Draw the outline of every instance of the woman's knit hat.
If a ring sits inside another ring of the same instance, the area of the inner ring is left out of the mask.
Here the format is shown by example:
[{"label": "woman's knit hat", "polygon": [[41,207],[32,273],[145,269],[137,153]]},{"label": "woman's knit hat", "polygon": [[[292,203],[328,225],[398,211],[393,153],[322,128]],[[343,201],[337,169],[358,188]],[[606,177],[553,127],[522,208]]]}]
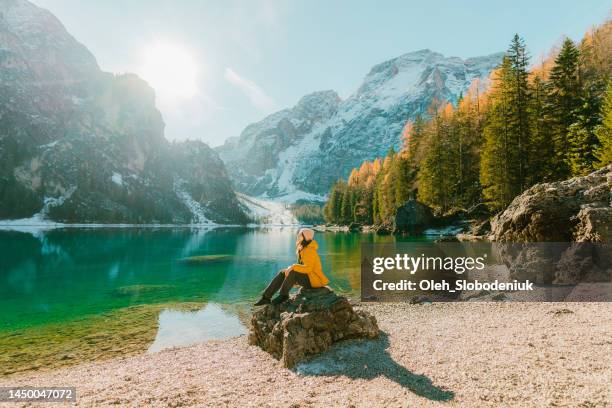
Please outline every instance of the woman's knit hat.
[{"label": "woman's knit hat", "polygon": [[314,230],[307,228],[303,228],[299,230],[298,235],[303,235],[304,238],[308,241],[309,241],[313,240],[315,232]]}]

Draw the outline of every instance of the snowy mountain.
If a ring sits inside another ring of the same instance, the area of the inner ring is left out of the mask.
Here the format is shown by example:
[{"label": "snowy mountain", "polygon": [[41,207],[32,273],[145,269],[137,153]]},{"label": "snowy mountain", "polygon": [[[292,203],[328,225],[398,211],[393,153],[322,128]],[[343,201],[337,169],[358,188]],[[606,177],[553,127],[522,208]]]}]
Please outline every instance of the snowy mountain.
[{"label": "snowy mountain", "polygon": [[154,90],[145,82],[133,74],[115,75],[101,71],[93,55],[70,35],[51,13],[24,0],[0,0],[0,219],[30,219],[36,221],[136,223],[245,223],[247,218],[233,191],[225,168],[217,153],[201,142],[169,143],[164,137],[164,121],[156,108]]},{"label": "snowy mountain", "polygon": [[237,189],[247,194],[291,202],[301,199],[320,200],[338,178],[346,178],[351,170],[365,161],[384,155],[390,147],[399,148],[401,133],[406,122],[421,113],[425,113],[434,98],[455,102],[475,78],[487,78],[492,69],[501,62],[502,53],[462,60],[456,57],[447,57],[429,50],[419,50],[379,64],[372,68],[357,91],[344,101],[333,91],[316,92],[302,98],[294,108],[277,112],[256,123],[249,125],[237,139],[230,140],[218,150],[227,167]]}]

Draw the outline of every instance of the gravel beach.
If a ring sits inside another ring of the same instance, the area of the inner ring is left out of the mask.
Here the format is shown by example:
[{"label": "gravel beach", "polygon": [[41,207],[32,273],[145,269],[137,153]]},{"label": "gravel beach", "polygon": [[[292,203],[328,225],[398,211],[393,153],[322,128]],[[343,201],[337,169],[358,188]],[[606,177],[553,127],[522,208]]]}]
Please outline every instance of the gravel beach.
[{"label": "gravel beach", "polygon": [[[412,407],[442,406],[473,407],[499,406],[532,407],[612,407],[612,303],[441,303],[418,305],[392,303],[360,305],[376,316],[383,334],[375,341],[349,341],[337,344],[332,350],[290,370],[282,368],[278,362],[256,347],[247,345],[246,336],[204,343],[189,347],[47,371],[33,372],[1,379],[0,386],[75,386],[77,390],[77,406],[173,407],[186,406],[235,407],[253,406],[284,407]],[[27,403],[21,406],[51,406],[47,404]],[[4,403],[7,408],[21,405],[13,403]]]}]

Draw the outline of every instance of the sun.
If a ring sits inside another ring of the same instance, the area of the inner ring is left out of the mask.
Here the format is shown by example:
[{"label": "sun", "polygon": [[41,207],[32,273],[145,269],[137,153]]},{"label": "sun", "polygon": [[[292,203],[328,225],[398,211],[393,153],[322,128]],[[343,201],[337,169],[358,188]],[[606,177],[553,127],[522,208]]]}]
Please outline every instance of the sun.
[{"label": "sun", "polygon": [[156,43],[145,48],[143,54],[143,62],[140,74],[154,89],[159,96],[165,99],[183,99],[193,97],[198,91],[198,67],[195,59],[190,51],[186,48],[178,44],[166,43]]}]

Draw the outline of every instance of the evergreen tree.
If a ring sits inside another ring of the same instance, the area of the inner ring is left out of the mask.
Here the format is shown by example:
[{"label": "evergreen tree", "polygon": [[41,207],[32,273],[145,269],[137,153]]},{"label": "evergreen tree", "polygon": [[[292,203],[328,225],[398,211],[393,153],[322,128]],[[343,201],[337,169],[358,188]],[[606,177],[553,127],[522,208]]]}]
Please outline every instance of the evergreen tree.
[{"label": "evergreen tree", "polygon": [[529,147],[528,159],[529,163],[529,169],[528,184],[531,185],[543,181],[549,181],[553,179],[554,170],[552,166],[555,153],[549,123],[545,115],[545,83],[537,73],[533,79],[531,89],[531,97],[529,106],[530,130],[531,141]]},{"label": "evergreen tree", "polygon": [[569,127],[577,121],[577,115],[581,104],[579,79],[578,74],[579,51],[570,39],[566,38],[551,70],[548,85],[547,116],[551,119],[552,133],[555,150],[555,156],[554,160],[556,179],[562,179],[567,177],[571,174],[570,149],[574,143],[570,140]]},{"label": "evergreen tree", "polygon": [[600,145],[596,153],[596,156],[598,160],[597,167],[601,167],[612,163],[612,79],[608,84],[602,112],[602,123],[597,128],[595,133],[598,138]]},{"label": "evergreen tree", "polygon": [[510,74],[507,78],[508,95],[509,125],[512,129],[516,143],[517,154],[516,159],[518,190],[523,191],[526,187],[526,181],[528,169],[527,160],[528,145],[530,138],[530,131],[528,115],[529,96],[528,81],[528,57],[523,39],[516,33],[506,54],[510,65]]},{"label": "evergreen tree", "polygon": [[326,218],[338,223],[359,222],[380,224],[388,222],[399,206],[418,190],[417,198],[441,213],[470,207],[483,199],[492,210],[502,210],[517,195],[532,184],[563,178],[573,174],[582,174],[612,162],[612,98],[610,94],[612,65],[609,58],[609,45],[612,38],[612,23],[607,23],[586,36],[578,49],[568,38],[554,61],[545,61],[529,74],[527,70],[528,58],[523,40],[517,35],[513,38],[505,58],[492,75],[492,86],[482,95],[476,80],[465,95],[461,95],[455,107],[433,101],[426,121],[419,115],[403,129],[403,149],[398,154],[391,148],[385,158],[363,163],[360,168],[352,171],[347,184],[340,181],[333,186],[325,210]]},{"label": "evergreen tree", "polygon": [[418,199],[441,213],[447,212],[452,206],[452,195],[451,190],[457,173],[456,168],[452,168],[453,161],[452,157],[454,152],[450,143],[451,128],[447,114],[436,113],[428,129],[426,153],[421,163],[418,175],[419,186],[418,195]]},{"label": "evergreen tree", "polygon": [[486,124],[483,130],[485,142],[481,159],[481,172],[480,177],[483,188],[483,195],[491,210],[500,210],[509,204],[513,197],[521,192],[517,174],[518,150],[514,131],[516,122],[512,116],[513,110],[510,105],[512,99],[510,96],[513,91],[511,85],[514,80],[511,63],[508,58],[504,57],[502,64],[496,73],[494,86],[489,97],[491,104]]},{"label": "evergreen tree", "polygon": [[339,223],[343,225],[349,225],[353,220],[353,195],[351,191],[348,186],[344,185],[344,189],[342,193],[341,205],[340,212]]},{"label": "evergreen tree", "polygon": [[346,188],[346,183],[342,180],[338,180],[334,185],[331,190],[328,200],[324,208],[324,216],[327,222],[336,224],[341,223],[342,213],[342,206],[344,195]]}]

